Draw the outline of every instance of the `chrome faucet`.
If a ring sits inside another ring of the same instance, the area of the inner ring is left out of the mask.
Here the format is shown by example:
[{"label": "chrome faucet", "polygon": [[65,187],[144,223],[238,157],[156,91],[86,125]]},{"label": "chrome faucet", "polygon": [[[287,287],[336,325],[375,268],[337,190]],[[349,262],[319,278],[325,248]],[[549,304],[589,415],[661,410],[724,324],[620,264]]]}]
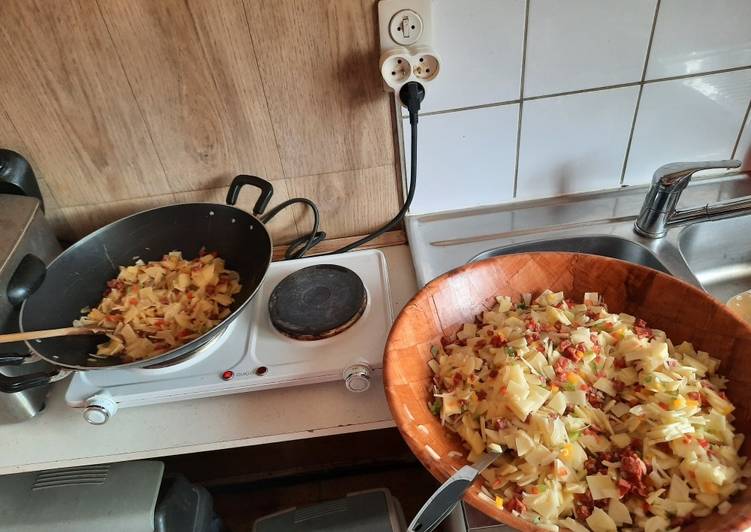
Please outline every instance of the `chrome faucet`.
[{"label": "chrome faucet", "polygon": [[658,168],[653,177],[652,184],[646,196],[639,215],[634,225],[634,231],[644,237],[656,239],[665,236],[668,228],[697,221],[732,217],[751,213],[751,196],[682,210],[676,208],[681,195],[695,172],[708,169],[737,168],[742,164],[739,160],[720,160],[718,161],[692,162],[678,162],[665,165]]}]

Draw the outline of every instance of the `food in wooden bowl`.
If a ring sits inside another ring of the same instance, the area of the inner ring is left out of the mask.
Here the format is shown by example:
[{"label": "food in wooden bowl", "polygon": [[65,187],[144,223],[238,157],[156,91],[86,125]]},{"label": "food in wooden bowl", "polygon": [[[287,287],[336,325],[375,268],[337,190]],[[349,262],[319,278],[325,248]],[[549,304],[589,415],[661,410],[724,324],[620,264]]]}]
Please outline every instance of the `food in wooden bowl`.
[{"label": "food in wooden bowl", "polygon": [[559,252],[497,257],[450,272],[427,285],[404,309],[393,326],[385,352],[385,387],[392,412],[405,439],[427,468],[441,481],[483,451],[506,451],[466,495],[469,503],[490,516],[523,530],[568,528],[594,530],[634,529],[667,530],[685,523],[687,530],[744,529],[751,520],[751,496],[745,488],[742,468],[748,448],[741,435],[749,430],[749,383],[751,373],[742,357],[751,349],[751,329],[702,291],[654,270],[602,257]]}]

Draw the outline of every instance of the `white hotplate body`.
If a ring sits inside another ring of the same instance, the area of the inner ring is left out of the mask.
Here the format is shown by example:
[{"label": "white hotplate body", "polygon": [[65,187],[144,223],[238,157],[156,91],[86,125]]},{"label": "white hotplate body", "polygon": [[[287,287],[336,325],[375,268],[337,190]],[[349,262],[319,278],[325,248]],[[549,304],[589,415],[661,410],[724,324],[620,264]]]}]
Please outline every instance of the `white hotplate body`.
[{"label": "white hotplate body", "polygon": [[[244,310],[223,333],[191,357],[173,366],[160,368],[135,368],[82,371],[75,373],[66,393],[66,402],[73,407],[86,407],[98,402],[91,398],[103,398],[115,404],[113,408],[144,405],[343,379],[343,373],[354,366],[376,372],[381,369],[384,346],[393,318],[386,260],[379,250],[364,250],[331,256],[313,257],[272,263],[257,293]],[[348,329],[333,337],[312,341],[294,340],[279,333],[272,325],[268,311],[268,302],[272,289],[285,277],[296,270],[316,264],[336,264],[349,268],[361,277],[367,292],[367,306],[361,318]]]}]

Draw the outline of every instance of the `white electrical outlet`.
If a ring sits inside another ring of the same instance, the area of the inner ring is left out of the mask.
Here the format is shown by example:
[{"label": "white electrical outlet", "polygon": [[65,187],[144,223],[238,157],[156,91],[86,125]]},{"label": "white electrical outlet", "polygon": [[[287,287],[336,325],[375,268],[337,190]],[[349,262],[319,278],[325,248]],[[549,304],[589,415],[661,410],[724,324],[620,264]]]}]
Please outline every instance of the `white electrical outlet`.
[{"label": "white electrical outlet", "polygon": [[431,0],[380,0],[378,7],[378,15],[381,52],[400,47],[417,45],[424,46],[432,46],[432,11]]},{"label": "white electrical outlet", "polygon": [[408,81],[430,82],[438,75],[440,68],[440,58],[433,49],[432,16],[431,0],[380,0],[378,7],[379,29],[381,52],[380,67],[386,90],[398,91]]},{"label": "white electrical outlet", "polygon": [[397,12],[391,19],[389,26],[389,34],[393,41],[400,45],[407,46],[418,42],[423,32],[423,21],[420,15],[409,9],[405,9]]}]

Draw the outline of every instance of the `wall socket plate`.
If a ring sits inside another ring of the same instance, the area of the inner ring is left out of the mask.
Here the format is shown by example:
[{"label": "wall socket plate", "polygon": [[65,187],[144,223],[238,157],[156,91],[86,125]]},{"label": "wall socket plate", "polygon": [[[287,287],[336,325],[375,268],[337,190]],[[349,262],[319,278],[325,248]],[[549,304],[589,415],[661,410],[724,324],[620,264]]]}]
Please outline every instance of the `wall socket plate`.
[{"label": "wall socket plate", "polygon": [[424,84],[431,81],[437,76],[440,69],[440,58],[433,49],[432,12],[431,0],[380,0],[378,6],[379,34],[381,53],[379,65],[384,82],[384,90],[398,92],[402,85],[410,81],[417,81]]},{"label": "wall socket plate", "polygon": [[378,18],[379,24],[380,46],[382,53],[394,48],[409,46],[432,46],[432,11],[431,0],[380,0],[378,7]]}]

